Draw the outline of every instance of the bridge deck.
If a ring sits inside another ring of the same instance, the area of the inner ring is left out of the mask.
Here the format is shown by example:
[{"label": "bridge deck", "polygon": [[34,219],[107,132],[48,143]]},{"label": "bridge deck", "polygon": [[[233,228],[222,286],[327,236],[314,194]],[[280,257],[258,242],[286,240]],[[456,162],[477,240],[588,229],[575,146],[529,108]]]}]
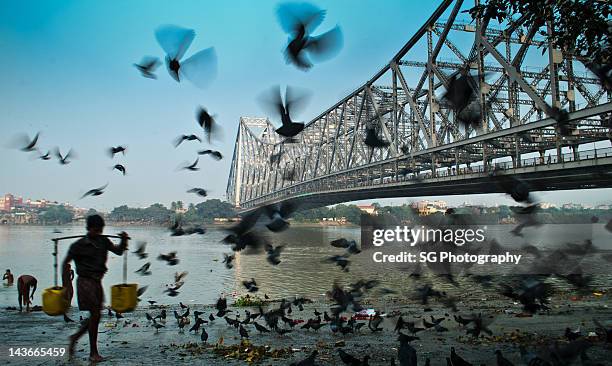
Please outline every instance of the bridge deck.
[{"label": "bridge deck", "polygon": [[286,188],[244,203],[239,209],[239,212],[245,212],[261,206],[286,201],[296,202],[303,208],[311,208],[364,199],[381,198],[429,196],[489,193],[502,193],[502,189],[490,179],[490,174],[493,170],[497,173],[509,174],[528,183],[534,191],[604,188],[612,188],[612,148],[583,151],[577,155],[565,153],[563,162],[555,156],[550,158],[533,158],[523,160],[521,167],[513,167],[511,163],[500,163],[487,171],[481,166],[470,168],[463,168],[458,171],[438,174],[438,176],[424,175],[419,176],[412,174],[356,180],[348,180],[323,178],[313,181],[306,185],[298,185]]}]

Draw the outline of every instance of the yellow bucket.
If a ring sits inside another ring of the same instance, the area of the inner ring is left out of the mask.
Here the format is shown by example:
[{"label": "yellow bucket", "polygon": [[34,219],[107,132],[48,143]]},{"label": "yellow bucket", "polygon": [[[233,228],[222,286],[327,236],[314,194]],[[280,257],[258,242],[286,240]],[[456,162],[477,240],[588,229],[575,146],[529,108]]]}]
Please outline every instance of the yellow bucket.
[{"label": "yellow bucket", "polygon": [[138,284],[119,284],[111,287],[111,309],[115,311],[120,313],[131,312],[136,308],[137,304],[137,294]]},{"label": "yellow bucket", "polygon": [[48,288],[43,291],[42,296],[43,310],[47,315],[54,316],[65,314],[70,305],[68,300],[66,298],[66,289],[59,286]]}]

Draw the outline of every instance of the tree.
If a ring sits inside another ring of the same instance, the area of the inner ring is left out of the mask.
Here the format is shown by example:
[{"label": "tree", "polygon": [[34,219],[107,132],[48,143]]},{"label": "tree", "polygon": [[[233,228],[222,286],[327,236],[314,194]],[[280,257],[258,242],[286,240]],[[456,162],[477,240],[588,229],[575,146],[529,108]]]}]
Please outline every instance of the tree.
[{"label": "tree", "polygon": [[109,220],[114,221],[139,221],[146,222],[165,223],[169,221],[174,211],[169,210],[163,205],[159,203],[156,203],[144,209],[138,208],[130,208],[126,205],[124,205],[114,208],[109,215]]},{"label": "tree", "polygon": [[163,204],[159,203],[155,203],[144,210],[144,217],[149,219],[155,222],[161,223],[169,221],[173,213],[172,211],[167,209]]},{"label": "tree", "polygon": [[63,224],[71,222],[74,216],[73,212],[62,205],[54,205],[56,206],[51,206],[46,209],[43,213],[38,216],[40,220],[47,224]]},{"label": "tree", "polygon": [[229,202],[224,202],[218,199],[212,199],[199,203],[194,206],[197,217],[205,221],[211,221],[215,218],[228,218],[236,216],[233,206]]},{"label": "tree", "polygon": [[[530,30],[532,26],[538,29],[544,25],[546,20],[551,20],[553,27],[550,35],[544,30],[539,30],[540,34],[551,40],[554,47],[564,50],[572,51],[578,56],[598,65],[609,65],[611,61],[610,35],[612,31],[609,21],[612,11],[609,1],[593,0],[487,0],[482,4],[474,7],[467,11],[473,18],[482,17],[485,24],[493,18],[501,23],[513,19],[518,16],[524,16],[523,26]],[[546,45],[542,51],[546,51]]]},{"label": "tree", "polygon": [[360,220],[362,212],[356,205],[349,205],[339,204],[332,208],[332,213],[335,218],[340,218],[344,217],[350,222],[356,224],[360,223]]}]

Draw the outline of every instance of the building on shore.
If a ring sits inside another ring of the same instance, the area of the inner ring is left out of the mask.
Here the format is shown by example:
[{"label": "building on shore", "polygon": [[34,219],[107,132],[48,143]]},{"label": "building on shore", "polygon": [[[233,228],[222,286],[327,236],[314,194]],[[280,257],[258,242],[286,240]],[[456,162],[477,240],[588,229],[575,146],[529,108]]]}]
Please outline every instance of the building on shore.
[{"label": "building on shore", "polygon": [[442,212],[442,213],[446,212],[447,208],[447,202],[440,200],[430,201],[426,200],[422,200],[413,203],[412,206],[417,211],[420,216],[424,216],[434,214],[438,212]]},{"label": "building on shore", "polygon": [[16,197],[9,193],[8,193],[3,196],[5,197],[0,198],[0,209],[5,212],[9,212],[14,208],[23,206],[23,198],[21,197]]},{"label": "building on shore", "polygon": [[369,205],[357,205],[358,208],[362,211],[368,214],[373,215],[377,214],[377,210],[375,205],[371,204]]}]

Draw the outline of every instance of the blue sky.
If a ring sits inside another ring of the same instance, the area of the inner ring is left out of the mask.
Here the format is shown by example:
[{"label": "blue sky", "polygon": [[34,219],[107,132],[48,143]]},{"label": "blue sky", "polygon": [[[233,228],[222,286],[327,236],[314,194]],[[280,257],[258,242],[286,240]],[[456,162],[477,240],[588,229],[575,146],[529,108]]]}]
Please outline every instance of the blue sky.
[{"label": "blue sky", "polygon": [[[256,101],[256,96],[274,84],[288,84],[308,88],[314,93],[310,105],[298,119],[308,121],[369,78],[394,55],[434,10],[439,3],[385,0],[313,2],[327,10],[327,18],[317,30],[325,31],[339,24],[344,34],[344,46],[338,56],[305,73],[285,63],[281,52],[287,38],[276,21],[276,1],[233,1],[229,7],[226,2],[181,1],[24,1],[0,0],[0,7],[0,132],[0,145],[7,146],[16,134],[41,132],[39,146],[44,150],[57,146],[64,152],[73,147],[79,157],[67,166],[60,166],[56,160],[40,161],[14,149],[2,148],[3,157],[0,161],[0,193],[11,192],[34,198],[48,198],[106,210],[119,205],[144,206],[157,202],[167,204],[174,200],[197,202],[196,198],[184,191],[195,186],[208,189],[211,197],[220,198],[224,195],[239,116],[265,116]],[[196,38],[185,56],[213,45],[216,49],[219,68],[217,79],[206,89],[199,89],[186,82],[178,84],[170,78],[163,66],[158,69],[158,80],[144,79],[131,65],[145,55],[164,56],[154,37],[154,30],[161,24],[175,24],[196,30]],[[210,147],[225,154],[225,160],[200,159],[200,172],[175,172],[183,162],[194,160],[196,150],[209,147],[187,143],[175,150],[171,141],[182,133],[201,133],[194,119],[195,108],[201,104],[216,114],[224,135]],[[128,145],[128,154],[111,160],[105,153],[108,147],[119,144]],[[109,187],[103,196],[78,201],[83,192],[108,183]],[[502,198],[497,196],[452,198],[460,202],[471,200],[495,203]],[[580,196],[584,202],[604,202],[601,192],[590,192]],[[552,201],[573,201],[566,193],[547,193]],[[125,164],[128,174],[125,178],[110,169],[116,163]]]}]

